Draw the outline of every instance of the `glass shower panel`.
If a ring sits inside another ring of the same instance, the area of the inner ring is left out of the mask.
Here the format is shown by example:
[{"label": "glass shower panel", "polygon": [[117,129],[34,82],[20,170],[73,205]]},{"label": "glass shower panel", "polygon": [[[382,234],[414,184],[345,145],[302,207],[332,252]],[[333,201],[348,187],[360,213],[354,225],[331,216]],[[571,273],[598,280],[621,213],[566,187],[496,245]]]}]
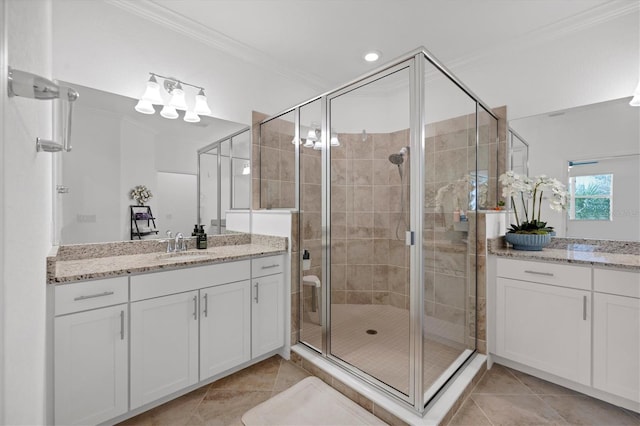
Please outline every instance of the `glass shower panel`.
[{"label": "glass shower panel", "polygon": [[308,258],[301,261],[301,277],[299,290],[301,294],[301,315],[300,340],[320,352],[322,348],[322,290],[326,282],[322,273],[323,252],[322,247],[322,150],[313,148],[320,147],[321,100],[317,100],[300,107],[300,143],[299,147],[300,187],[300,247],[301,255]]},{"label": "glass shower panel", "polygon": [[260,129],[260,208],[295,208],[295,147],[292,143],[294,136],[295,117],[292,111],[261,124]]},{"label": "glass shower panel", "polygon": [[232,191],[233,192],[231,209],[248,209],[250,205],[251,164],[250,160],[251,140],[251,132],[248,130],[232,138]]},{"label": "glass shower panel", "polygon": [[478,193],[477,201],[479,210],[491,209],[497,205],[497,189],[498,183],[496,178],[498,175],[498,120],[490,114],[480,105],[478,105],[478,154],[477,171]]},{"label": "glass shower panel", "polygon": [[423,252],[424,301],[423,355],[422,359],[424,400],[428,401],[446,382],[452,374],[475,349],[475,274],[471,273],[475,252],[475,212],[477,205],[475,182],[477,174],[476,165],[476,102],[425,58],[424,84],[426,96],[424,101],[425,141],[425,193],[422,238]]},{"label": "glass shower panel", "polygon": [[199,213],[200,223],[204,224],[208,234],[218,234],[218,219],[218,149],[215,148],[199,155],[199,180],[200,184],[199,197],[200,212]]},{"label": "glass shower panel", "polygon": [[330,236],[331,260],[330,354],[404,395],[410,394],[410,301],[410,247],[405,244],[405,232],[409,229],[410,183],[410,117],[409,68],[405,67],[376,80],[345,90],[337,96],[329,99],[331,133],[336,135],[341,146],[330,147]]}]

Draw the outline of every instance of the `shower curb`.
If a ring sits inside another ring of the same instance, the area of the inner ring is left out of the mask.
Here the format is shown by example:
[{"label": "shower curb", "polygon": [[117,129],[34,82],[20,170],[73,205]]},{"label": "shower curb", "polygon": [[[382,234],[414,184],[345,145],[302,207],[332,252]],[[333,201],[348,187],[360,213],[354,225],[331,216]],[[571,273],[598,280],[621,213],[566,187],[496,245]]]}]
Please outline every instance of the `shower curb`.
[{"label": "shower curb", "polygon": [[449,422],[486,371],[486,355],[476,353],[444,391],[435,401],[428,405],[424,417],[420,417],[417,413],[390,398],[380,391],[368,387],[362,382],[320,356],[316,352],[301,344],[297,344],[291,348],[291,361],[334,388],[378,417],[392,425],[445,425]]}]

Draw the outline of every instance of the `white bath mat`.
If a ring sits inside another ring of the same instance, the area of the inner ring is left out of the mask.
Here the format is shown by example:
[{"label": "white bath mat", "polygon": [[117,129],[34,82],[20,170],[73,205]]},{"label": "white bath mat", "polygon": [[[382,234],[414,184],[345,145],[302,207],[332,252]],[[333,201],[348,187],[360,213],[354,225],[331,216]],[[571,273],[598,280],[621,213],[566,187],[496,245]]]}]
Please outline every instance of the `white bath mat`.
[{"label": "white bath mat", "polygon": [[308,377],[290,388],[262,403],[248,411],[242,417],[242,421],[245,426],[330,426],[387,425],[385,423],[316,377]]}]

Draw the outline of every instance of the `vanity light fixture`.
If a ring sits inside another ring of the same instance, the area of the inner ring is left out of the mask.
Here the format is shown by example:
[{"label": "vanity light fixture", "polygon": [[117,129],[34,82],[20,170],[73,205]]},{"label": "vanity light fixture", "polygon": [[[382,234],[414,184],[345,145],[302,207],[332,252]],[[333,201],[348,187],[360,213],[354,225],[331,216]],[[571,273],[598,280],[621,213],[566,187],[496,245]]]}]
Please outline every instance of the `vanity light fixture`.
[{"label": "vanity light fixture", "polygon": [[633,97],[629,103],[630,106],[640,107],[640,81],[633,94]]},{"label": "vanity light fixture", "polygon": [[[322,144],[320,138],[320,131],[319,127],[317,123],[311,123],[311,126],[308,131],[303,146],[307,148],[312,148],[316,150],[322,150]],[[337,133],[332,129],[330,140],[330,146],[335,147],[340,146],[340,142],[338,138]],[[302,142],[295,139],[292,140],[292,144],[299,144]]]},{"label": "vanity light fixture", "polygon": [[[154,105],[163,105],[160,115],[168,119],[175,119],[179,117],[178,110],[186,111],[183,119],[187,122],[196,123],[200,121],[199,115],[211,115],[211,109],[209,108],[203,87],[190,84],[172,77],[168,77],[153,73],[149,73],[150,77],[147,82],[145,91],[135,106],[135,110],[141,113],[151,115],[156,112]],[[194,109],[190,110],[187,104],[187,97],[183,85],[191,87],[199,90],[195,96]],[[158,78],[164,80],[162,87],[171,97],[167,105],[161,96]]]}]

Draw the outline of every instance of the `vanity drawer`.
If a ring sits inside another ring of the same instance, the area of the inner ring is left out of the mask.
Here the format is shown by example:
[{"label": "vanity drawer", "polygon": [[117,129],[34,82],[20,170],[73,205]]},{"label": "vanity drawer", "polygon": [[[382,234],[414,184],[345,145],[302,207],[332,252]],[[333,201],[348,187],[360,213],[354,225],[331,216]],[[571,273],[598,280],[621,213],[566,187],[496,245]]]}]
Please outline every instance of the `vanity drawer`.
[{"label": "vanity drawer", "polygon": [[252,278],[269,275],[281,273],[284,271],[284,256],[280,255],[275,256],[271,256],[256,258],[252,259]]},{"label": "vanity drawer", "polygon": [[604,269],[594,269],[594,291],[598,292],[630,297],[640,298],[640,273],[636,272]]},{"label": "vanity drawer", "polygon": [[82,282],[71,284],[60,284],[55,286],[55,316],[76,312],[88,310],[128,302],[128,277],[118,277],[114,278]]},{"label": "vanity drawer", "polygon": [[250,279],[250,260],[244,260],[205,266],[195,267],[131,276],[131,302],[135,301],[189,291],[212,286]]},{"label": "vanity drawer", "polygon": [[591,290],[591,267],[586,267],[552,263],[527,261],[499,258],[497,260],[497,275],[501,277],[561,286],[585,290]]}]

